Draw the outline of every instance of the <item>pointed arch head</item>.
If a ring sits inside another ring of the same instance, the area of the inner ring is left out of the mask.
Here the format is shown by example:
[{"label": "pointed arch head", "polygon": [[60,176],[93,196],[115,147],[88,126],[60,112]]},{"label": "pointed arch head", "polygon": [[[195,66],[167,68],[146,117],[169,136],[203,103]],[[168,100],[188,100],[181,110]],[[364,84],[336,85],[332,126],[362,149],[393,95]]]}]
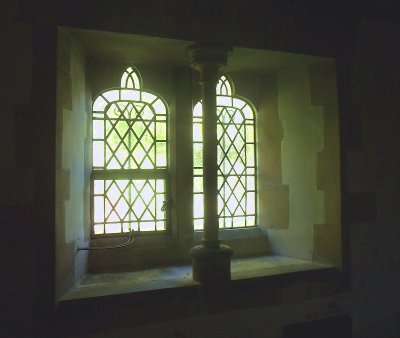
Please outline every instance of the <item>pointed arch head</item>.
[{"label": "pointed arch head", "polygon": [[216,93],[217,95],[232,96],[234,93],[234,88],[233,83],[231,79],[228,75],[224,74],[223,76],[222,74],[216,86]]},{"label": "pointed arch head", "polygon": [[121,78],[121,88],[126,88],[140,90],[142,87],[142,80],[141,76],[139,72],[135,67],[131,66],[126,69]]}]

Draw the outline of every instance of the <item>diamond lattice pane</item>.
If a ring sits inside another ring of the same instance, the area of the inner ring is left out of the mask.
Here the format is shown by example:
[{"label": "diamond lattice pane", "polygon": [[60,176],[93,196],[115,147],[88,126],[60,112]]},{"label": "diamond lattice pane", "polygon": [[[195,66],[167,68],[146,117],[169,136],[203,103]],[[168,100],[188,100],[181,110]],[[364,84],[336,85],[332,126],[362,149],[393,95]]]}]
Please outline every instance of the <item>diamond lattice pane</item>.
[{"label": "diamond lattice pane", "polygon": [[94,180],[94,185],[97,187],[94,195],[94,217],[96,234],[109,233],[117,233],[130,231],[135,226],[137,231],[158,231],[165,230],[166,218],[165,212],[162,208],[166,199],[165,180],[161,179],[150,179],[146,180]]},{"label": "diamond lattice pane", "polygon": [[[132,66],[127,69],[121,77],[121,89],[111,89],[103,92],[95,98],[93,106],[93,119],[92,123],[93,139],[93,145],[92,214],[93,234],[97,235],[127,232],[132,229],[136,231],[166,231],[166,214],[164,206],[166,199],[166,179],[157,179],[159,170],[167,168],[168,132],[167,107],[163,100],[155,94],[142,90],[142,79],[136,68]],[[126,179],[119,179],[122,175]],[[98,179],[106,177],[109,179]]]},{"label": "diamond lattice pane", "polygon": [[[256,187],[255,164],[255,136],[254,111],[245,101],[227,96],[217,96],[217,114],[218,118],[217,125],[217,153],[218,175],[218,202],[219,224],[220,228],[241,227],[255,226],[256,201],[255,197]],[[200,135],[202,124],[201,101],[195,107],[193,114],[194,127],[193,131],[194,191],[194,230],[201,230],[204,222],[204,204],[202,178],[203,159],[202,154],[203,143]],[[226,77],[224,81],[220,80],[218,89],[226,94],[227,90],[224,86],[228,83]]]},{"label": "diamond lattice pane", "polygon": [[166,121],[157,121],[161,116],[165,116],[166,112],[165,106],[161,109],[163,104],[161,100],[156,100],[158,107],[153,107],[152,104],[137,102],[118,101],[113,103],[108,106],[102,119],[98,118],[93,120],[93,164],[96,168],[111,169],[148,169],[165,168],[167,165],[167,150],[166,146],[167,136],[167,125]]}]

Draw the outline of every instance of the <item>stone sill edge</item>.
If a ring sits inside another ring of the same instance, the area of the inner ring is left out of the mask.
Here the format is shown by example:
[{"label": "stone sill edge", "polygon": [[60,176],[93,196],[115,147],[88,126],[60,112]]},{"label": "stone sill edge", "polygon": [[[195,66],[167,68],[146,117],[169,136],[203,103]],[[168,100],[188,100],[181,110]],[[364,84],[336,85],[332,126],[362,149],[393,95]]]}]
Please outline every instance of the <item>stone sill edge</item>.
[{"label": "stone sill edge", "polygon": [[[334,293],[344,291],[348,288],[342,286],[345,279],[342,272],[329,265],[302,261],[305,265],[284,265],[280,267],[270,268],[264,269],[267,271],[238,271],[232,272],[232,280],[229,285],[229,291],[224,294],[227,295],[235,290],[243,290],[243,287],[249,287],[248,292],[252,292],[256,289],[264,289],[268,286],[274,290],[282,288],[286,285],[292,285],[304,282],[324,282],[338,284]],[[186,284],[177,285],[173,283],[162,287],[149,288],[135,291],[93,294],[90,296],[64,297],[59,300],[57,304],[57,311],[63,312],[74,309],[79,306],[98,306],[104,303],[120,301],[123,303],[130,302],[127,300],[142,300],[158,298],[165,299],[172,295],[172,298],[181,295],[185,295],[191,298],[197,298],[207,296],[199,283],[192,280],[190,275],[190,281],[186,280]],[[333,293],[329,291],[327,294]],[[275,258],[279,256],[272,256]]]}]

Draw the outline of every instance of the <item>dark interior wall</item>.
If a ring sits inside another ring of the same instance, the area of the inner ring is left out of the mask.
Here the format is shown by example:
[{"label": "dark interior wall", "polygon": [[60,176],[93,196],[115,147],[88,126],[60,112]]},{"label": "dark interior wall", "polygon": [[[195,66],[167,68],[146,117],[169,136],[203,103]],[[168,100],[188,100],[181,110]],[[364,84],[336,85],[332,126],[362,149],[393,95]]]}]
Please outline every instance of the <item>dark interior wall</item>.
[{"label": "dark interior wall", "polygon": [[339,58],[339,77],[347,83],[339,84],[341,111],[343,220],[348,230],[346,237],[350,244],[346,259],[350,265],[351,292],[334,297],[269,307],[212,314],[133,328],[115,328],[104,335],[128,337],[134,332],[141,337],[205,337],[278,337],[283,326],[291,323],[343,313],[351,313],[355,337],[397,337],[400,329],[398,322],[399,286],[400,280],[398,246],[400,237],[399,216],[399,119],[398,115],[400,70],[398,63],[400,44],[400,27],[391,13],[390,3],[386,1],[388,10],[370,2],[359,8],[350,6],[344,17],[338,4],[325,11],[322,7],[294,5],[268,6],[262,1],[222,1],[210,7],[210,2],[156,1],[137,2],[136,9],[130,1],[122,1],[120,7],[113,2],[101,1],[96,8],[84,2],[78,5],[49,3],[41,7],[26,1],[2,0],[0,71],[2,102],[0,137],[2,160],[0,164],[0,189],[2,280],[2,308],[6,309],[1,325],[6,337],[31,336],[54,337],[54,267],[55,133],[55,51],[49,48],[56,40],[56,25],[76,25],[83,28],[95,28],[195,40],[214,38],[249,47],[321,54]]}]

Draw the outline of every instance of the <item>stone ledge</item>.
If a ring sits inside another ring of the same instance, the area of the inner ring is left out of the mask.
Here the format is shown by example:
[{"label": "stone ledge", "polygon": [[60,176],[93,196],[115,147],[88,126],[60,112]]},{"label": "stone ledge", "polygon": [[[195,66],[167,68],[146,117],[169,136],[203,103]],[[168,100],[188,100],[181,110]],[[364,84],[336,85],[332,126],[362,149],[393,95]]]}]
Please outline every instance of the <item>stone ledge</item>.
[{"label": "stone ledge", "polygon": [[[60,299],[61,304],[79,299],[117,295],[132,293],[138,293],[146,291],[195,286],[201,285],[192,279],[192,269],[191,265],[178,265],[131,272],[88,274],[83,277],[78,284]],[[333,267],[325,264],[320,264],[298,259],[287,257],[274,255],[257,257],[232,259],[231,266],[231,277],[233,282],[243,279],[256,278],[312,270],[319,270]]]},{"label": "stone ledge", "polygon": [[83,278],[80,283],[60,300],[57,305],[56,318],[58,326],[65,336],[77,334],[86,334],[109,329],[116,325],[120,327],[132,327],[161,321],[192,317],[208,313],[215,313],[301,301],[345,292],[349,290],[347,278],[343,273],[328,265],[319,264],[282,256],[265,256],[261,257],[232,259],[232,279],[227,288],[211,294],[198,283],[192,280],[190,265],[160,268],[134,272],[88,275]]}]

